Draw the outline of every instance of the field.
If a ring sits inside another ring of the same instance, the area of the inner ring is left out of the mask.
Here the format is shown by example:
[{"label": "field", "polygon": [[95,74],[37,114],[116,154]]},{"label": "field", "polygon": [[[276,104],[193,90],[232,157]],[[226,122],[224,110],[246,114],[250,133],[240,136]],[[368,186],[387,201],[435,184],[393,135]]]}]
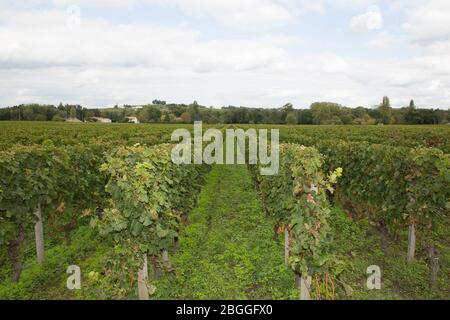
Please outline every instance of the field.
[{"label": "field", "polygon": [[[218,125],[217,129],[280,129],[280,171],[278,176],[261,176],[258,165],[175,165],[170,160],[170,136],[175,129],[186,128],[193,132],[193,125],[62,123],[38,122],[0,122],[0,299],[133,299],[149,297],[153,299],[297,299],[301,296],[316,299],[448,299],[450,291],[450,126],[334,126]],[[368,287],[369,266],[379,266],[381,288]],[[79,287],[69,289],[67,285],[76,273],[66,271],[70,265],[79,268],[81,283]]]}]

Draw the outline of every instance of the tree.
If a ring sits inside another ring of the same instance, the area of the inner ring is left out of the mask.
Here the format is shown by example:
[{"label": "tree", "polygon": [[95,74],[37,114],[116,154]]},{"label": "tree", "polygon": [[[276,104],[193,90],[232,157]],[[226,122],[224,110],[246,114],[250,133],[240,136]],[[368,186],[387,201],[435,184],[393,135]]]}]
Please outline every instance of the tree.
[{"label": "tree", "polygon": [[350,113],[347,113],[343,114],[339,117],[343,125],[344,124],[350,124],[352,123],[354,119],[353,118]]},{"label": "tree", "polygon": [[189,110],[190,115],[192,120],[195,121],[200,121],[201,119],[199,110],[199,106],[196,100],[195,102],[194,100],[193,104],[190,105],[188,110]]},{"label": "tree", "polygon": [[170,116],[168,113],[165,113],[164,118],[164,122],[170,122],[171,121]]},{"label": "tree", "polygon": [[271,109],[265,112],[265,116],[263,121],[264,123],[273,124],[278,124],[285,123],[285,119],[283,117],[283,113],[279,111],[281,110],[275,109]]},{"label": "tree", "polygon": [[71,106],[70,109],[70,118],[76,118],[76,108],[73,106]]},{"label": "tree", "polygon": [[251,109],[249,112],[249,122],[255,124],[262,123],[263,121],[263,117],[264,117],[262,112],[261,109]]},{"label": "tree", "polygon": [[52,119],[52,121],[63,121],[65,120],[63,116],[60,114],[55,114]]},{"label": "tree", "polygon": [[138,117],[140,121],[141,122],[159,122],[162,114],[160,109],[158,107],[154,106],[146,106],[141,110],[140,111]]},{"label": "tree", "polygon": [[302,110],[298,110],[297,115],[298,119],[297,123],[302,124],[313,124],[313,117],[312,113],[310,109],[306,109]]},{"label": "tree", "polygon": [[292,103],[288,103],[286,104],[282,107],[282,111],[283,109],[284,111],[289,113],[290,112],[294,111],[294,109]]},{"label": "tree", "polygon": [[186,112],[185,112],[183,113],[182,113],[180,117],[183,121],[185,123],[191,123],[191,117],[190,113]]},{"label": "tree", "polygon": [[290,125],[298,124],[297,123],[297,118],[294,112],[290,112],[287,116],[286,119],[286,123]]},{"label": "tree", "polygon": [[316,124],[321,124],[338,122],[341,123],[341,119],[337,120],[341,113],[342,106],[336,103],[328,102],[316,102],[311,105],[310,109],[312,110],[313,122]]},{"label": "tree", "polygon": [[391,106],[389,97],[385,96],[384,95],[383,100],[381,106],[386,108],[390,108]]},{"label": "tree", "polygon": [[379,123],[387,124],[391,124],[393,121],[393,114],[389,99],[386,95],[383,99],[382,103],[378,108],[378,112],[379,110],[380,117],[378,120]]},{"label": "tree", "polygon": [[334,116],[330,119],[328,119],[322,122],[321,124],[328,125],[341,125],[343,124],[341,119],[337,116]]},{"label": "tree", "polygon": [[152,104],[155,105],[166,105],[166,101],[163,101],[161,100],[156,99],[152,101]]},{"label": "tree", "polygon": [[215,112],[211,112],[210,116],[207,123],[210,124],[218,124],[220,121],[219,114]]},{"label": "tree", "polygon": [[[388,124],[392,123],[401,124],[437,124],[448,123],[450,116],[450,110],[428,109],[417,109],[413,100],[406,106],[400,109],[391,108],[389,98],[383,96],[383,101],[378,105],[371,108],[362,107],[352,108],[342,106],[336,103],[328,102],[314,102],[309,109],[294,109],[293,105],[289,103],[279,108],[253,108],[230,106],[219,109],[202,106],[195,102],[191,104],[170,104],[163,106],[164,101],[155,100],[159,105],[149,104],[140,109],[127,105],[101,109],[88,109],[79,105],[62,104],[56,105],[24,104],[4,108],[0,108],[0,120],[57,121],[71,117],[79,119],[83,121],[87,118],[96,117],[104,117],[118,123],[126,121],[126,117],[132,117],[137,116],[141,122],[171,122],[176,119],[189,123],[200,120],[205,123],[244,124],[250,123],[255,124],[263,123],[270,124],[279,124],[294,123],[292,112],[296,117],[296,124],[331,124],[335,123],[350,124],[370,124],[381,123]],[[182,113],[184,120],[180,120]]]},{"label": "tree", "polygon": [[362,118],[366,115],[368,114],[366,108],[360,106],[352,110],[352,115],[356,118]]},{"label": "tree", "polygon": [[369,116],[370,115],[366,113],[361,116],[363,117],[358,117],[353,120],[354,125],[355,124],[364,125],[371,125],[375,124],[375,120]]}]

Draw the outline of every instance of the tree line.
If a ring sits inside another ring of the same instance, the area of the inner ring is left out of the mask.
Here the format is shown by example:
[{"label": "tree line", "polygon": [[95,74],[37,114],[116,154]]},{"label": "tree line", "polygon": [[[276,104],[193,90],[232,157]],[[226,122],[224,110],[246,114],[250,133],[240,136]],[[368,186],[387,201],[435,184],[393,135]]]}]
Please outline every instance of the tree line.
[{"label": "tree line", "polygon": [[136,117],[142,123],[192,123],[199,120],[209,124],[223,123],[228,124],[292,124],[341,125],[357,124],[362,125],[387,124],[445,124],[450,122],[450,110],[416,108],[413,99],[408,106],[401,108],[392,108],[388,97],[383,97],[382,102],[378,105],[370,108],[361,106],[354,108],[347,107],[333,102],[315,102],[307,109],[300,109],[294,108],[293,104],[289,103],[279,108],[254,108],[230,106],[219,109],[200,105],[195,101],[190,104],[169,104],[161,100],[155,100],[150,104],[139,106],[125,105],[121,107],[117,106],[110,108],[87,108],[80,105],[59,104],[59,106],[34,104],[19,105],[0,109],[0,120],[23,121],[64,121],[70,118],[75,118],[81,121],[88,121],[93,118],[98,117],[108,118],[115,122],[121,123],[130,121],[129,117]]}]

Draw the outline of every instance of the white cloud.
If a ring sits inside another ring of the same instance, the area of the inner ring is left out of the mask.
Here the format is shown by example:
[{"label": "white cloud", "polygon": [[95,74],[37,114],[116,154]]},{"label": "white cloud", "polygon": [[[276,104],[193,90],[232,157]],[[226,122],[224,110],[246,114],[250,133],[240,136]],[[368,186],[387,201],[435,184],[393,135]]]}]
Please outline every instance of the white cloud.
[{"label": "white cloud", "polygon": [[271,27],[283,25],[292,22],[294,17],[285,7],[270,0],[229,0],[225,1],[219,0],[211,0],[207,1],[201,0],[175,0],[178,6],[184,11],[194,15],[213,17],[223,24],[233,27]]},{"label": "white cloud", "polygon": [[329,0],[327,1],[328,5],[340,8],[356,8],[358,9],[363,8],[367,8],[367,6],[376,4],[381,1],[379,0]]},{"label": "white cloud", "polygon": [[[84,20],[79,29],[67,28],[65,12],[49,12],[36,17],[27,16],[26,22],[18,24],[12,21],[8,28],[0,28],[0,42],[6,44],[0,47],[0,68],[32,68],[55,67],[122,67],[139,66],[156,69],[193,71],[205,73],[224,70],[237,71],[245,71],[270,68],[272,64],[282,60],[285,53],[278,45],[296,40],[288,37],[274,35],[270,37],[266,37],[242,40],[214,40],[210,41],[200,40],[198,32],[184,28],[134,24],[116,25],[100,20]],[[40,20],[43,15],[48,18]],[[34,28],[38,23],[40,28]],[[23,17],[18,15],[19,20]]]},{"label": "white cloud", "polygon": [[[169,0],[160,3],[163,9],[183,12],[186,24],[168,23],[164,26],[153,21],[116,21],[84,14],[93,5],[100,7],[107,2],[99,0],[56,0],[57,6],[48,6],[52,1],[21,1],[3,0],[0,7],[0,106],[29,102],[52,103],[67,102],[99,107],[124,103],[145,103],[155,98],[181,102],[198,101],[207,105],[281,106],[288,101],[303,107],[319,99],[331,100],[352,106],[376,104],[383,95],[389,95],[395,106],[406,105],[412,97],[418,105],[449,106],[450,68],[450,44],[441,31],[430,27],[427,32],[412,28],[394,28],[387,26],[385,31],[373,32],[360,49],[349,37],[333,51],[329,46],[310,45],[312,36],[323,39],[323,30],[308,34],[303,33],[309,28],[301,23],[305,13],[319,13],[327,19],[327,10],[352,14],[378,1],[356,0],[352,1],[324,0],[315,2],[287,0],[206,1]],[[239,23],[252,31],[235,29],[223,36],[197,25],[198,30],[190,26],[190,15],[214,19],[227,26]],[[376,30],[384,25],[380,9],[371,6],[366,13],[355,18],[355,28],[359,30]],[[360,52],[368,48],[393,48],[403,53],[410,49],[403,58],[374,57]],[[80,28],[68,28],[66,8],[71,4],[82,5]],[[138,6],[159,0],[112,0],[116,6]],[[410,24],[420,23],[411,4],[406,18]],[[293,23],[295,28],[282,28],[273,33],[270,28]],[[411,40],[416,49],[406,47],[407,40]],[[266,8],[277,8],[274,13]],[[422,20],[433,20],[431,16]]]},{"label": "white cloud", "polygon": [[370,48],[379,49],[385,49],[397,47],[401,46],[404,44],[404,40],[401,36],[387,32],[382,32],[377,34],[373,37],[373,38],[367,41],[366,41],[365,45]]},{"label": "white cloud", "polygon": [[206,18],[213,18],[225,26],[235,28],[267,29],[287,25],[291,23],[299,16],[312,13],[323,13],[330,7],[343,9],[348,8],[356,8],[367,7],[367,5],[377,3],[379,0],[271,0],[158,0],[53,0],[54,4],[59,7],[69,6],[69,5],[92,6],[100,7],[106,5],[110,6],[133,7],[149,4],[156,4],[166,8],[177,8],[190,15]]},{"label": "white cloud", "polygon": [[408,11],[408,21],[403,26],[406,31],[411,34],[412,40],[416,42],[426,43],[445,40],[445,41],[450,40],[450,25],[449,21],[450,7],[450,1],[446,0],[427,0],[429,1],[424,1],[419,5],[412,8]]},{"label": "white cloud", "polygon": [[198,17],[205,18],[212,18],[229,27],[240,29],[241,28],[261,28],[266,29],[284,25],[293,21],[294,16],[287,6],[272,0],[229,0],[225,1],[221,0],[115,0],[111,1],[107,0],[54,0],[55,4],[60,7],[71,5],[95,6],[100,7],[104,5],[127,7],[134,7],[151,4],[160,6],[166,8],[177,8],[187,14]]},{"label": "white cloud", "polygon": [[439,80],[433,80],[428,87],[428,90],[432,91],[436,91],[442,89],[443,87],[443,85],[441,81]]},{"label": "white cloud", "polygon": [[410,72],[406,71],[405,71],[397,73],[387,75],[388,81],[389,86],[394,87],[409,87],[417,81],[418,80],[413,80],[418,78],[412,76]]},{"label": "white cloud", "polygon": [[370,6],[365,13],[357,16],[352,17],[350,23],[350,27],[352,31],[358,32],[362,32],[370,30],[380,30],[383,26],[383,17],[380,8],[377,6]]},{"label": "white cloud", "polygon": [[[163,68],[169,68],[178,61],[180,57],[184,56],[185,46],[196,41],[196,33],[192,31],[154,26],[122,25],[112,25],[106,22],[84,20],[82,26],[78,31],[67,28],[65,21],[65,15],[61,13],[48,13],[49,19],[43,20],[29,18],[26,24],[13,26],[0,29],[0,42],[6,45],[0,47],[0,67],[7,67],[28,68],[56,66],[89,66],[96,65],[127,66],[136,64]],[[35,28],[35,24],[41,27]]]},{"label": "white cloud", "polygon": [[324,58],[323,65],[323,71],[327,73],[344,73],[348,71],[349,69],[349,65],[345,59],[341,57],[337,56],[328,56]]},{"label": "white cloud", "polygon": [[332,89],[326,90],[321,94],[320,99],[322,101],[350,101],[354,99],[356,97],[357,93],[355,90],[351,89],[347,89],[343,88],[345,89]]}]

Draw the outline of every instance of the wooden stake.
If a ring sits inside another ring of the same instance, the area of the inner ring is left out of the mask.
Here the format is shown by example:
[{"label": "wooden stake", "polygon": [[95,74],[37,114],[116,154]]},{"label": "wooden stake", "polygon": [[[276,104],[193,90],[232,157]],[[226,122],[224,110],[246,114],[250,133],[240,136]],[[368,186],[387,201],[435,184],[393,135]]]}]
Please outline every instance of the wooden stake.
[{"label": "wooden stake", "polygon": [[40,264],[44,263],[45,259],[44,237],[43,227],[42,214],[41,205],[39,204],[35,212],[36,217],[37,216],[38,220],[35,225],[35,238],[36,244],[37,260],[39,264]]},{"label": "wooden stake", "polygon": [[295,281],[297,286],[300,291],[300,294],[299,299],[302,300],[311,300],[310,292],[311,288],[312,278],[313,277],[309,276],[305,279],[305,278],[296,274],[295,277]]},{"label": "wooden stake", "polygon": [[170,263],[168,249],[167,251],[166,249],[162,251],[162,260],[163,264],[166,269],[170,269],[171,268],[171,264]]},{"label": "wooden stake", "polygon": [[429,260],[430,276],[430,289],[435,290],[437,286],[438,277],[439,269],[439,257],[438,257],[436,248],[432,245],[430,245],[426,247],[426,248],[428,255]]},{"label": "wooden stake", "polygon": [[407,259],[410,264],[413,262],[415,253],[416,237],[415,226],[415,222],[411,223],[409,227],[408,238],[408,250]]},{"label": "wooden stake", "polygon": [[22,264],[21,260],[20,251],[21,245],[25,238],[25,233],[22,226],[20,226],[17,235],[15,239],[13,239],[8,242],[8,250],[7,250],[9,258],[11,259],[13,270],[12,277],[12,281],[14,282],[18,282],[19,280],[22,269]]},{"label": "wooden stake", "polygon": [[197,194],[194,199],[194,206],[195,208],[198,207],[198,194]]},{"label": "wooden stake", "polygon": [[284,239],[285,243],[284,245],[285,261],[285,265],[287,269],[289,266],[289,233],[287,225],[285,225],[284,232]]},{"label": "wooden stake", "polygon": [[138,286],[139,300],[149,300],[148,281],[148,272],[147,257],[145,254],[142,268],[138,271]]}]

